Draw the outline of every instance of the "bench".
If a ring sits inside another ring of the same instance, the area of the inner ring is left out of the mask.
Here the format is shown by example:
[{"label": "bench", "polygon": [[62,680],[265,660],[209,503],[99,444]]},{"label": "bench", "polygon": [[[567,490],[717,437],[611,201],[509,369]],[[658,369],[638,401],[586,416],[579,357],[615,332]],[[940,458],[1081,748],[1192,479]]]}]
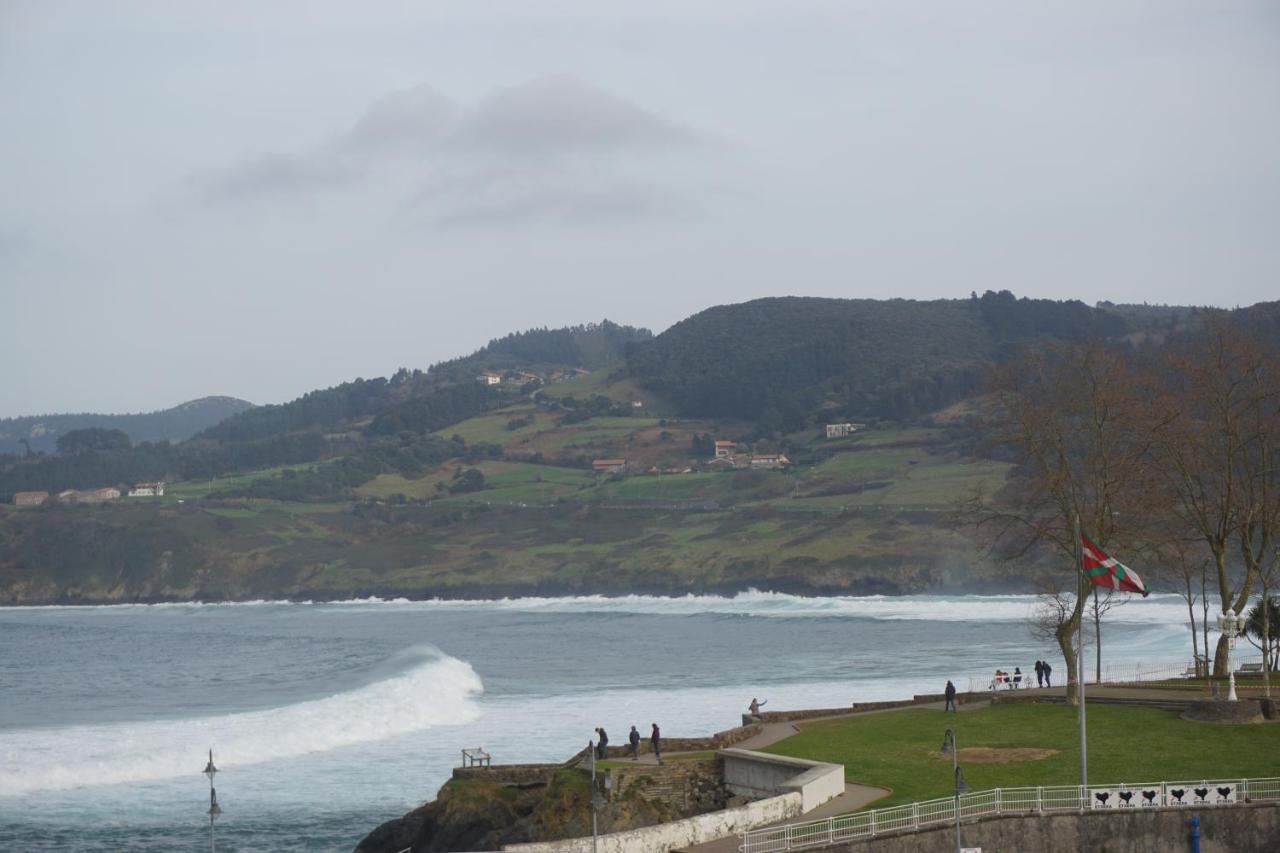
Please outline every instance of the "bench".
[{"label": "bench", "polygon": [[1237,674],[1244,675],[1259,675],[1263,673],[1263,664],[1259,662],[1260,663],[1247,663],[1241,664],[1237,670]]},{"label": "bench", "polygon": [[480,748],[473,749],[462,749],[462,764],[463,768],[480,766],[491,767],[491,755]]}]

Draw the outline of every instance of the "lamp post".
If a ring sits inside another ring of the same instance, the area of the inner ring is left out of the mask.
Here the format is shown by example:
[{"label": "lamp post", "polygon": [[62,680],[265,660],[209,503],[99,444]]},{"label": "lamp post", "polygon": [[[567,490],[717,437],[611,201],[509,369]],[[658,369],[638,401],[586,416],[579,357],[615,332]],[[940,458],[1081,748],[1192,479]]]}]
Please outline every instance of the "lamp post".
[{"label": "lamp post", "polygon": [[596,853],[598,840],[598,811],[603,803],[603,798],[597,788],[596,777],[596,763],[597,747],[593,740],[589,744],[591,755],[591,798],[592,820],[592,853]]},{"label": "lamp post", "polygon": [[1236,685],[1235,683],[1234,652],[1237,636],[1243,631],[1246,620],[1243,615],[1237,617],[1233,609],[1229,608],[1218,617],[1218,627],[1228,639],[1228,646],[1227,665],[1229,677],[1228,701],[1237,701]]},{"label": "lamp post", "polygon": [[964,779],[962,771],[958,764],[958,747],[955,734],[952,729],[947,729],[944,734],[944,740],[940,751],[945,755],[950,754],[952,758],[953,771],[955,831],[957,853],[961,853],[962,848],[961,835],[961,822],[960,795],[970,789]]},{"label": "lamp post", "polygon": [[209,777],[210,789],[210,806],[208,811],[210,831],[210,853],[216,853],[214,822],[216,817],[220,815],[222,811],[216,799],[216,791],[214,787],[214,776],[218,771],[214,763],[210,748],[208,764],[202,772]]}]

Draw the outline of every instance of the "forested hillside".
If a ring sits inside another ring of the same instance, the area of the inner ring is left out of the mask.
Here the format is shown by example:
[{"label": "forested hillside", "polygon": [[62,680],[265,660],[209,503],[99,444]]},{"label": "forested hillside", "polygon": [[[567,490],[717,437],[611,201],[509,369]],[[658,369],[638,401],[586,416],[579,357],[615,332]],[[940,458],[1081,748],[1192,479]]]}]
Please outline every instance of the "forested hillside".
[{"label": "forested hillside", "polygon": [[70,431],[89,428],[117,429],[127,433],[133,442],[181,441],[226,418],[250,408],[253,404],[233,397],[215,396],[190,401],[166,410],[147,413],[114,415],[85,413],[26,416],[0,419],[0,455],[51,452],[55,450],[58,437]]},{"label": "forested hillside", "polygon": [[1020,299],[1005,291],[962,300],[848,300],[793,297],[764,299],[709,309],[678,323],[650,341],[630,347],[627,366],[639,384],[669,398],[688,415],[749,419],[774,432],[794,430],[810,422],[821,408],[833,417],[909,420],[971,395],[992,361],[1037,339],[1114,338],[1134,332],[1174,328],[1190,309],[1147,310],[1145,306],[1126,306],[1127,311],[1090,307],[1080,302]]}]

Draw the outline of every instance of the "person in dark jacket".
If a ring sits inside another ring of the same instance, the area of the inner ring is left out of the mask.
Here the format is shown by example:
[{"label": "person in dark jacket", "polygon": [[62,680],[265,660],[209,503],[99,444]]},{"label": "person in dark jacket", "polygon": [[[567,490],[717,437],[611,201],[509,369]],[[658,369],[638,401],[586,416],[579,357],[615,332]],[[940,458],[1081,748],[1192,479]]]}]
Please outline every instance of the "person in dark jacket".
[{"label": "person in dark jacket", "polygon": [[629,741],[632,760],[638,760],[638,748],[641,741],[641,736],[635,726],[632,724],[629,735]]},{"label": "person in dark jacket", "polygon": [[651,748],[657,760],[658,764],[662,765],[661,754],[661,738],[658,724],[652,722],[652,730],[650,740]]},{"label": "person in dark jacket", "polygon": [[1048,661],[1044,661],[1043,664],[1043,668],[1045,683],[1045,687],[1051,687],[1051,676],[1052,668]]},{"label": "person in dark jacket", "polygon": [[1014,689],[1021,689],[1022,675],[1019,667],[1015,667],[1013,678],[1013,683]]},{"label": "person in dark jacket", "polygon": [[945,701],[944,712],[949,710],[953,712],[957,710],[955,702],[956,688],[952,682],[948,680],[944,691],[945,697]]},{"label": "person in dark jacket", "polygon": [[598,738],[596,751],[598,760],[603,760],[607,758],[608,737],[606,732],[602,727],[598,727],[594,730],[597,732]]},{"label": "person in dark jacket", "polygon": [[1043,662],[1037,659],[1034,666],[1036,674],[1038,687],[1044,687],[1044,675]]}]

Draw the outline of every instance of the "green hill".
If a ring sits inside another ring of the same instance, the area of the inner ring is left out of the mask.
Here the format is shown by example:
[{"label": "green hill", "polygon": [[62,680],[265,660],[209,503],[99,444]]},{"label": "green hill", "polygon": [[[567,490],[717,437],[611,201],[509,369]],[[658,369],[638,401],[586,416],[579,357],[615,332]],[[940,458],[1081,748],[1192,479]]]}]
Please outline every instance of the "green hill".
[{"label": "green hill", "polygon": [[94,414],[90,413],[25,416],[0,419],[0,454],[23,455],[29,451],[50,453],[55,450],[58,437],[74,430],[96,428],[122,430],[135,442],[182,441],[223,420],[251,408],[252,403],[232,397],[212,396],[189,401],[165,410],[134,414]]}]

